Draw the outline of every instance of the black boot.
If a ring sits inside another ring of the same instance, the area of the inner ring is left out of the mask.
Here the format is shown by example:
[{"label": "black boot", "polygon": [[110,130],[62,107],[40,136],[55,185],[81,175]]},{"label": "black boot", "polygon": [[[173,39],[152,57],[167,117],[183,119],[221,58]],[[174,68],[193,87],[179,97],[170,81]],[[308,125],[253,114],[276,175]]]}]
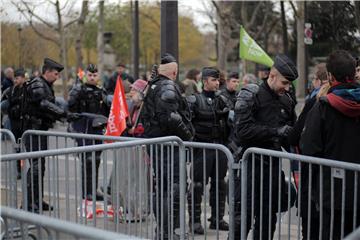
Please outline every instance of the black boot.
[{"label": "black boot", "polygon": [[[201,224],[201,212],[202,192],[203,190],[202,183],[196,182],[194,183],[193,184],[193,190],[190,185],[190,187],[189,192],[187,197],[188,199],[188,203],[189,221],[189,225],[190,231],[194,233],[195,234],[203,235],[204,233],[204,229],[202,225]],[[192,200],[192,190],[194,194]],[[192,206],[194,206],[194,209],[192,209]]]},{"label": "black boot", "polygon": [[[217,219],[218,219],[218,229],[223,231],[227,231],[229,230],[229,226],[227,222],[223,219],[225,212],[226,191],[226,183],[224,180],[220,180],[218,184],[219,189],[218,192],[219,196],[218,197],[218,204],[220,205],[216,206],[216,192],[212,184],[210,191],[210,199],[211,213],[211,217],[207,220],[211,222],[209,228],[212,229],[217,229]],[[217,214],[216,212],[218,206],[218,210],[219,217],[217,218]]]}]

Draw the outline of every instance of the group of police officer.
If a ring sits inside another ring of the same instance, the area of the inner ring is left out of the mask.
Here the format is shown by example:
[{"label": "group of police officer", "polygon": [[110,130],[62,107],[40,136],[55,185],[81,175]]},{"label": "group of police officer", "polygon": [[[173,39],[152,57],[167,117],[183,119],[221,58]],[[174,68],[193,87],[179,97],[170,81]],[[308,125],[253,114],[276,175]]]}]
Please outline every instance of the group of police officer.
[{"label": "group of police officer", "polygon": [[[166,53],[161,60],[158,77],[151,84],[150,90],[144,100],[144,110],[142,114],[142,120],[145,127],[145,137],[158,137],[172,135],[179,136],[182,140],[215,143],[234,146],[234,153],[240,149],[242,153],[246,148],[254,146],[278,150],[284,145],[284,140],[296,118],[294,110],[295,104],[291,97],[288,93],[291,81],[299,77],[294,63],[285,55],[278,55],[268,77],[260,86],[254,84],[250,84],[243,88],[236,98],[236,87],[231,87],[231,81],[235,76],[229,77],[228,86],[219,92],[220,71],[214,67],[206,67],[202,69],[203,91],[187,97],[185,102],[175,81],[178,71],[178,66],[175,58]],[[225,179],[227,168],[227,160],[224,154],[220,153],[216,156],[216,150],[200,150],[195,150],[192,166],[191,183],[188,194],[188,202],[190,219],[189,224],[192,231],[197,234],[204,234],[204,229],[201,223],[201,205],[204,188],[211,177],[210,198],[211,213],[210,222],[210,229],[228,230],[228,225],[224,220],[227,186]],[[165,159],[161,181],[166,183],[162,186],[167,186],[166,181],[170,174],[174,174],[174,182],[178,185],[179,178],[178,173],[179,163],[175,161],[175,168],[173,172],[167,172],[167,164],[170,164],[170,159]],[[168,218],[169,206],[162,205],[164,214],[156,218],[158,222],[164,223],[162,236],[166,240],[172,233],[168,231]],[[178,197],[174,201],[174,217],[176,222],[178,210]],[[259,218],[259,197],[254,196],[257,201],[255,208],[255,217]],[[272,168],[273,176],[277,177],[279,166],[277,162]],[[265,170],[264,181],[269,181],[269,170],[268,165]],[[272,230],[276,225],[275,210],[272,214]],[[268,234],[268,224],[263,224],[263,233]],[[255,226],[255,239],[259,234],[258,222]],[[165,189],[163,203],[169,202]],[[240,188],[236,195],[236,201],[240,202]],[[276,193],[272,202],[277,204]],[[260,169],[256,165],[256,175]],[[179,194],[175,187],[175,197]],[[235,111],[235,117],[230,113]],[[258,178],[254,184],[259,184]],[[269,219],[265,215],[262,219]],[[241,204],[237,204],[238,210]],[[264,196],[270,195],[265,192]],[[206,156],[206,163],[203,157]],[[156,210],[160,206],[155,206]],[[157,186],[161,185],[158,181]]]},{"label": "group of police officer", "polygon": [[[96,66],[92,64],[89,65],[86,72],[86,77],[87,81],[83,84],[75,84],[70,92],[70,97],[68,103],[69,110],[68,110],[56,102],[53,88],[53,84],[58,78],[60,73],[63,69],[62,65],[48,58],[45,58],[42,69],[42,75],[25,82],[25,72],[22,68],[15,71],[15,78],[14,85],[6,90],[3,94],[1,104],[3,110],[7,110],[10,119],[11,129],[17,139],[20,138],[23,132],[29,129],[48,131],[48,129],[52,128],[55,121],[67,119],[71,123],[71,129],[79,132],[93,134],[102,134],[103,125],[106,124],[106,117],[108,116],[111,103],[107,99],[107,93],[101,88],[97,87],[99,78]],[[47,202],[43,201],[43,191],[44,189],[43,180],[45,169],[45,158],[39,158],[29,160],[30,168],[27,174],[27,210],[38,213],[40,210],[46,211],[54,209]],[[86,153],[82,155],[82,190],[84,199],[92,199],[92,164],[91,153]],[[46,137],[33,136],[25,138],[25,144],[27,151],[47,150],[48,144]],[[95,156],[96,170],[96,185],[101,152],[96,152]],[[94,144],[91,140],[77,140],[78,146]],[[96,194],[96,198],[102,199],[101,194]],[[18,164],[18,170],[20,174],[20,164]],[[99,120],[99,115],[104,117]],[[95,140],[95,144],[100,143]]]},{"label": "group of police officer", "polygon": [[[205,67],[202,71],[203,91],[184,98],[178,86],[175,82],[178,72],[178,66],[175,58],[168,53],[162,57],[157,77],[149,83],[150,87],[144,99],[144,107],[141,113],[141,121],[144,127],[144,137],[149,138],[172,135],[179,136],[182,140],[222,144],[235,147],[234,152],[255,146],[279,150],[290,127],[295,122],[294,103],[287,93],[291,81],[297,78],[297,71],[292,61],[283,55],[277,57],[268,79],[260,85],[250,84],[243,88],[236,99],[237,75],[229,76],[227,87],[219,91],[220,71],[214,67]],[[9,114],[14,131],[19,131],[16,135],[17,139],[27,129],[47,130],[52,127],[55,121],[65,118],[73,122],[70,127],[77,132],[93,134],[102,134],[102,128],[94,126],[88,116],[84,117],[77,113],[108,115],[110,106],[106,91],[97,87],[98,73],[95,65],[90,64],[87,69],[85,84],[75,84],[71,91],[68,103],[69,111],[62,108],[56,104],[53,86],[63,68],[61,64],[47,58],[44,62],[41,76],[25,83],[17,84],[5,94],[9,104]],[[224,220],[227,185],[225,181],[227,170],[227,159],[223,153],[218,153],[214,150],[205,150],[206,163],[201,149],[195,149],[188,198],[189,213],[192,231],[197,234],[204,234],[204,229],[201,223],[201,205],[204,189],[210,178],[210,204],[211,208],[210,229],[228,230],[228,223]],[[39,175],[41,175],[41,190],[43,190],[43,178],[45,170],[45,159],[30,160],[30,169],[27,174],[28,190],[28,210],[38,212],[40,208],[44,210],[51,210],[51,206],[42,200],[43,193],[39,193]],[[161,167],[154,163],[155,172],[163,178],[158,178],[155,186],[167,186],[167,179],[174,179],[174,209],[175,228],[179,209],[179,163],[175,153],[175,160],[166,159]],[[82,154],[82,186],[83,198],[92,199],[92,161],[91,154]],[[169,194],[165,187],[164,199],[153,202],[161,204],[164,213],[157,216],[158,223],[163,222],[161,233],[166,240],[172,233],[168,232]],[[45,137],[32,137],[25,140],[27,151],[47,150],[47,141]],[[96,152],[95,157],[96,180],[95,189],[97,189],[97,177],[101,152]],[[86,140],[77,140],[78,146],[94,144],[94,142]],[[173,165],[175,171],[167,172],[169,164]],[[16,71],[14,76],[23,76],[23,71]],[[278,174],[277,165],[272,170],[274,175]],[[101,194],[96,194],[96,200],[102,200]],[[154,212],[160,208],[154,205]]]}]

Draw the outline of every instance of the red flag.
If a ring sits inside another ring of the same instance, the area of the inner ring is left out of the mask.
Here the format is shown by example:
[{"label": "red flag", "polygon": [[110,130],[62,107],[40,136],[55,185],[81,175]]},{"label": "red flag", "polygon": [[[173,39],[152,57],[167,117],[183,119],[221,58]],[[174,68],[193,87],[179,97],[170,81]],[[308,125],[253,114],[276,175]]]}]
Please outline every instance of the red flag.
[{"label": "red flag", "polygon": [[114,95],[107,124],[107,128],[105,134],[105,135],[110,136],[120,136],[122,133],[126,128],[126,119],[129,115],[128,107],[126,101],[124,89],[120,75],[119,75],[117,79]]}]

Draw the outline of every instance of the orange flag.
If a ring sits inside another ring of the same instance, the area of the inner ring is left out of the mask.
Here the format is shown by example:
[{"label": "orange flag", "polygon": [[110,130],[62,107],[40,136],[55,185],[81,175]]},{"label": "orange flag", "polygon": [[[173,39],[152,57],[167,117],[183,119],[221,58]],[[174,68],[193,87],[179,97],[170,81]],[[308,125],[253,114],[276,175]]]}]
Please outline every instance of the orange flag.
[{"label": "orange flag", "polygon": [[120,136],[122,133],[126,128],[126,119],[129,115],[128,107],[126,101],[124,89],[120,75],[119,75],[117,80],[112,103],[109,116],[108,119],[105,135],[110,136]]}]

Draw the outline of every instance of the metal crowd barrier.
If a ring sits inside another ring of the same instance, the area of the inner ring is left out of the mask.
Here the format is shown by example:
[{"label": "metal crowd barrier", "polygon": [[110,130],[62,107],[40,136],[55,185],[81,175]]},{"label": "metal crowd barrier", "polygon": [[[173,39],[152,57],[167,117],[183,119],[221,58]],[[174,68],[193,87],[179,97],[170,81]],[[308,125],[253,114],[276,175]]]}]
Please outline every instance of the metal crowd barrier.
[{"label": "metal crowd barrier", "polygon": [[[358,175],[360,171],[360,164],[349,163],[282,152],[256,148],[248,148],[241,159],[241,201],[236,200],[235,209],[235,234],[236,239],[247,239],[252,231],[253,239],[270,239],[274,238],[281,239],[341,239],[360,226],[360,200]],[[294,192],[295,188],[291,183],[291,170],[289,166],[291,161],[297,161],[299,172],[299,180],[296,184],[298,193]],[[324,194],[330,193],[330,198],[324,198]],[[283,165],[288,162],[287,170]],[[325,189],[330,189],[328,193],[324,193]],[[290,180],[285,180],[285,174]],[[236,176],[240,177],[238,172]]]},{"label": "metal crowd barrier", "polygon": [[[22,239],[68,239],[71,237],[77,239],[104,239],[108,240],[121,239],[141,239],[136,237],[102,230],[73,223],[40,215],[22,211],[15,209],[2,206],[1,209],[1,218],[3,218],[2,237],[1,239],[14,239],[22,237]],[[32,230],[27,229],[29,224],[36,227]],[[9,227],[15,225],[19,226],[17,228]]]},{"label": "metal crowd barrier", "polygon": [[[142,237],[162,239],[162,233],[166,232],[166,228],[179,229],[179,235],[183,240],[185,235],[185,200],[186,182],[185,175],[186,165],[184,155],[185,151],[182,141],[176,137],[165,137],[150,139],[138,139],[133,141],[94,145],[61,149],[19,153],[15,154],[1,155],[1,164],[23,159],[27,161],[27,169],[23,168],[20,191],[23,196],[15,202],[15,207],[25,209],[68,221],[99,227],[104,229]],[[85,200],[88,196],[83,194],[86,190],[86,181],[92,181],[90,198],[95,200],[98,196],[95,176],[98,153],[101,153],[102,169],[99,170],[99,180],[104,186],[108,186],[108,178],[111,174],[111,194],[104,189],[103,201],[94,202],[90,200]],[[84,170],[81,172],[81,162],[84,156],[90,160],[92,176],[89,180],[86,176],[86,160],[84,164]],[[36,174],[36,162],[39,169],[45,168],[44,184],[41,184],[41,173]],[[53,211],[46,211],[46,204],[44,200],[53,207]],[[19,193],[13,189],[7,189],[13,197]],[[30,145],[36,145],[36,139],[30,138]],[[178,189],[178,201],[174,193],[174,188]],[[178,183],[173,181],[173,175],[178,176]],[[37,209],[32,204],[33,198],[38,205]],[[145,177],[148,181],[146,186],[142,186]],[[167,171],[162,171],[164,164],[168,167]],[[175,162],[180,166],[174,170]],[[173,236],[173,232],[169,230],[169,235]],[[112,166],[112,175],[109,170]],[[85,176],[83,182],[82,172]],[[40,143],[45,140],[40,138]],[[85,188],[81,189],[84,182]],[[168,204],[166,209],[164,204]],[[89,216],[90,212],[94,216]]]},{"label": "metal crowd barrier", "polygon": [[360,239],[360,227],[358,228],[353,232],[344,238],[344,240],[356,240]]},{"label": "metal crowd barrier", "polygon": [[[227,186],[226,197],[233,204],[233,181],[232,172],[227,169],[232,169],[233,163],[233,157],[230,151],[224,146],[220,144],[201,143],[193,142],[184,142],[184,146],[186,147],[187,177],[186,187],[188,192],[188,199],[185,199],[186,205],[184,214],[186,218],[187,231],[191,239],[198,236],[193,232],[194,219],[194,213],[199,210],[199,206],[194,207],[194,184],[192,184],[194,177],[194,161],[197,168],[195,174],[201,173],[205,173],[200,181],[203,187],[199,190],[202,194],[203,198],[201,202],[201,223],[204,228],[204,238],[211,237],[218,239],[222,239],[227,237],[229,231],[220,231],[219,226],[220,207],[219,190],[219,185],[223,183],[219,179],[219,175],[218,171],[211,171],[214,175],[209,184],[206,184],[206,171],[209,171],[207,162],[212,159],[212,166],[218,168],[222,168],[228,173],[225,178]],[[68,147],[76,146],[74,139],[80,141],[89,141],[93,144],[97,141],[105,142],[108,141],[129,141],[136,140],[136,138],[118,137],[113,137],[98,135],[75,133],[28,130],[22,135],[22,145],[25,150],[25,144],[27,138],[34,142],[40,142],[42,137],[46,137],[46,141],[49,145],[49,148]],[[116,173],[120,176],[127,176],[114,187],[119,188],[122,193],[121,200],[131,204],[134,197],[129,194],[126,189],[132,188],[127,185],[134,181],[131,180],[134,176],[130,174],[131,169],[140,169],[137,167],[144,163],[131,161],[131,154],[126,156],[122,157],[122,161],[117,162]],[[208,186],[211,185],[211,181],[215,182],[212,190],[215,195],[214,199],[215,209],[212,217],[216,218],[215,229],[209,229],[209,225],[208,218],[211,217],[210,194]],[[232,219],[232,204],[226,201],[226,207],[224,219],[230,224],[230,238],[233,234]],[[147,187],[153,184],[150,178],[143,177],[137,181],[142,183]],[[139,176],[145,176],[148,171],[139,170]],[[187,197],[182,195],[180,196],[185,198]],[[37,145],[33,143],[29,145]],[[135,188],[139,186],[135,184]]]},{"label": "metal crowd barrier", "polygon": [[0,129],[1,148],[1,154],[5,154],[14,153],[16,152],[17,143],[15,137],[11,131],[7,129]]},{"label": "metal crowd barrier", "polygon": [[[5,189],[9,189],[11,192],[15,192],[18,186],[18,184],[16,180],[18,175],[17,166],[18,162],[10,162],[4,164],[7,165],[1,168],[1,204],[5,205],[9,205],[16,206],[14,204],[17,200],[17,195],[12,195]],[[4,129],[0,129],[1,141],[1,155],[5,154],[16,153],[18,144],[17,146],[16,140],[13,134],[10,130]]]}]

